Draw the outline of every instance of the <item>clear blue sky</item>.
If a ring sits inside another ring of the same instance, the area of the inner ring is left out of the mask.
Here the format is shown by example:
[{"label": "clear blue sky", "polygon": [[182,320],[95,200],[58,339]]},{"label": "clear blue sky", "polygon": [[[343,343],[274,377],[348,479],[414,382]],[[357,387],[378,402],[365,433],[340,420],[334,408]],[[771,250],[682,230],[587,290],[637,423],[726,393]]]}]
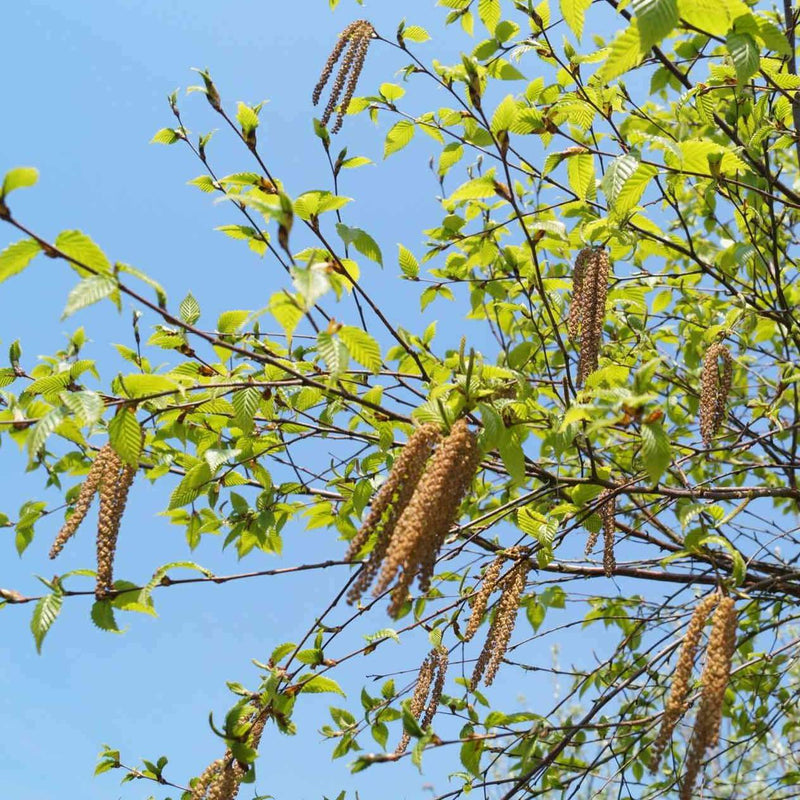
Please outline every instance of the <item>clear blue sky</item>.
[{"label": "clear blue sky", "polygon": [[[334,15],[323,0],[289,3],[152,0],[30,0],[5,6],[0,66],[3,76],[0,173],[15,165],[35,165],[42,174],[37,188],[13,195],[14,213],[41,234],[52,238],[62,229],[79,228],[91,235],[111,258],[139,266],[162,282],[175,303],[191,288],[209,321],[227,308],[260,307],[286,280],[283,271],[212,229],[239,219],[185,182],[203,171],[184,149],[147,144],[157,128],[174,124],[165,99],[168,91],[198,82],[190,67],[209,67],[225,102],[269,100],[259,132],[263,155],[291,193],[328,186],[322,152],[311,131],[310,91],[338,31],[355,16],[368,16],[379,30],[392,35],[402,14],[441,37],[444,11],[426,0],[397,3],[344,0]],[[37,800],[148,797],[155,785],[118,788],[115,773],[92,779],[95,757],[103,741],[121,749],[129,763],[166,754],[172,759],[166,775],[182,783],[222,752],[205,721],[211,709],[219,719],[232,702],[225,681],[255,684],[250,658],[266,659],[275,644],[296,638],[341,583],[342,571],[159,592],[157,621],[135,615],[123,637],[100,632],[90,626],[88,600],[71,599],[38,657],[28,629],[31,606],[0,610],[0,728],[3,732],[0,779],[4,797]],[[378,164],[347,174],[341,193],[357,198],[348,219],[373,233],[383,247],[388,270],[365,275],[366,286],[394,299],[389,309],[408,329],[421,329],[416,293],[396,279],[395,246],[400,241],[419,253],[423,229],[435,223],[437,184],[425,167],[430,147],[423,137],[399,157],[381,162],[382,140],[365,117],[349,120],[337,141]],[[339,788],[359,788],[362,799],[386,795],[386,779],[391,780],[391,797],[420,797],[430,776],[420,776],[410,764],[348,776],[344,760],[334,762],[316,730],[324,723],[329,695],[304,701],[297,719],[301,734],[292,741],[269,730],[259,767],[259,792],[293,800],[336,795]],[[85,325],[92,341],[88,354],[113,366],[112,342],[130,342],[128,307],[121,317],[102,307],[58,323],[74,275],[60,263],[41,259],[29,271],[0,287],[0,353],[19,337],[29,366],[37,354],[52,353],[77,326]],[[127,579],[145,580],[158,564],[188,557],[181,530],[155,515],[164,505],[163,493],[138,484],[124,523],[119,568]],[[57,527],[56,520],[39,526],[38,537],[21,561],[15,556],[12,532],[0,533],[0,586],[36,594],[35,572],[48,574],[47,550]],[[23,475],[24,459],[7,440],[0,457],[5,480],[0,485],[0,509],[13,518],[23,497],[45,495],[39,475]],[[319,560],[342,550],[328,533],[289,530],[284,565]],[[373,49],[361,90],[391,79],[403,62],[396,50]],[[220,132],[209,150],[223,173],[250,168],[247,155]],[[196,133],[219,125],[201,95],[180,95],[187,125]],[[427,648],[421,637],[418,646],[371,659],[367,669],[415,668]],[[220,554],[220,541],[206,539],[193,558],[220,573],[238,571],[234,554]],[[57,565],[60,571],[92,564],[92,541],[79,535]],[[356,707],[362,667],[344,675],[349,707]],[[278,563],[261,553],[242,563],[242,570],[263,569]],[[428,44],[443,61],[453,56],[453,44]],[[443,792],[445,778],[434,756],[427,763]],[[11,230],[0,227],[0,248],[14,240]],[[510,687],[509,696],[534,694],[532,687]]]}]

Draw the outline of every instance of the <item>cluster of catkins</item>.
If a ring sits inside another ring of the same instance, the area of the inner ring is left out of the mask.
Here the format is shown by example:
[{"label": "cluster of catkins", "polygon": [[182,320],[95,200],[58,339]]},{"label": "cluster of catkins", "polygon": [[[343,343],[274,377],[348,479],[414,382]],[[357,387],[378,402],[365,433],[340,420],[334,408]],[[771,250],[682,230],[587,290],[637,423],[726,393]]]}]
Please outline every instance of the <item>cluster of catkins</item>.
[{"label": "cluster of catkins", "polygon": [[[444,686],[446,673],[449,661],[449,654],[446,648],[440,645],[432,650],[421,664],[410,704],[410,711],[423,729],[430,725],[438,707]],[[410,734],[405,730],[395,750],[395,755],[402,755],[406,750],[410,740]]]},{"label": "cluster of catkins", "polygon": [[577,384],[581,387],[590,374],[597,369],[599,352],[601,347],[611,267],[607,252],[601,247],[587,247],[580,251],[576,259],[573,274],[573,290],[567,325],[569,335],[574,341],[580,334],[580,345]]},{"label": "cluster of catkins", "polygon": [[703,671],[700,678],[701,688],[700,702],[688,748],[685,772],[680,785],[680,800],[691,800],[698,774],[706,751],[718,743],[724,697],[730,674],[732,657],[735,650],[737,619],[733,598],[712,593],[699,602],[694,611],[684,637],[669,696],[667,700],[660,731],[652,747],[651,760],[651,771],[655,772],[676,726],[686,709],[692,673],[703,629],[711,610],[715,607]]},{"label": "cluster of catkins", "polygon": [[136,468],[124,463],[108,442],[99,451],[81,488],[72,513],[57,535],[49,554],[51,559],[57,557],[68,540],[73,536],[88,513],[94,495],[99,494],[100,500],[96,541],[97,555],[96,598],[101,601],[113,587],[113,563],[119,529],[130,487],[135,476]]},{"label": "cluster of catkins", "polygon": [[[191,800],[234,800],[238,793],[241,783],[247,772],[247,767],[236,760],[233,756],[231,750],[227,749],[223,757],[212,762],[206,768],[193,782],[191,789]],[[249,717],[250,727],[247,737],[247,744],[250,748],[257,749],[268,717],[266,711],[253,712]]]},{"label": "cluster of catkins", "polygon": [[732,383],[733,361],[729,349],[723,343],[717,342],[708,347],[704,355],[701,374],[700,407],[699,411],[701,436],[705,445],[709,446],[725,418],[727,402]]},{"label": "cluster of catkins", "polygon": [[[515,625],[517,613],[524,593],[531,564],[524,548],[512,548],[498,555],[486,570],[480,587],[474,598],[470,617],[464,638],[468,641],[475,635],[486,612],[488,601],[495,588],[500,588],[501,594],[484,645],[474,668],[470,684],[472,691],[476,688],[482,677],[486,686],[491,685],[503,660]],[[513,565],[504,576],[499,575],[507,558],[513,560]]]},{"label": "cluster of catkins", "polygon": [[[610,490],[606,489],[599,495],[597,503],[598,512],[601,519],[604,542],[603,564],[606,577],[611,577],[616,569],[616,563],[614,551],[616,524],[616,495]],[[591,530],[586,545],[585,552],[587,556],[591,553],[595,546],[599,537],[600,530]]]},{"label": "cluster of catkins", "polygon": [[357,85],[374,31],[370,22],[362,19],[352,22],[342,31],[334,48],[328,58],[312,95],[313,103],[316,107],[320,99],[321,94],[342,54],[347,49],[332,87],[329,99],[321,119],[321,125],[327,125],[337,106],[337,102],[344,91],[335,122],[331,132],[336,133],[340,130],[344,117]]},{"label": "cluster of catkins", "polygon": [[480,459],[477,437],[468,427],[466,420],[462,419],[453,424],[449,435],[442,438],[437,427],[431,424],[423,425],[414,432],[395,462],[390,474],[373,501],[371,510],[348,550],[346,560],[354,560],[364,545],[374,534],[376,538],[372,551],[348,595],[348,601],[355,604],[378,576],[373,595],[379,595],[394,583],[388,614],[396,618],[408,597],[412,582],[417,578],[422,593],[429,589],[437,557],[477,469]]}]

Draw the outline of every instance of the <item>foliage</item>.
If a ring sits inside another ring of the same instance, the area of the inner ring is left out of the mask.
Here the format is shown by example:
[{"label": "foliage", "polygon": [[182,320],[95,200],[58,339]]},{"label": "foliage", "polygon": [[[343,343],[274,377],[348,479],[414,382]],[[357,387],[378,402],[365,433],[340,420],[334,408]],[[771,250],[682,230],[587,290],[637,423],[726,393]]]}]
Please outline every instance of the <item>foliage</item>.
[{"label": "foliage", "polygon": [[[369,159],[336,149],[329,130],[314,126],[332,172],[326,189],[288,190],[255,140],[264,107],[227,103],[206,69],[196,87],[242,147],[242,172],[218,175],[207,137],[189,134],[175,93],[168,98],[175,126],[157,131],[152,142],[190,149],[204,172],[189,182],[244,218],[219,229],[285,269],[286,281],[262,309],[230,309],[213,322],[202,317],[202,297],[170,301],[155,279],[105,255],[89,235],[70,229],[49,242],[13,214],[14,192],[36,184],[35,169],[12,169],[1,184],[0,218],[20,235],[0,253],[0,282],[49,256],[78,273],[63,314],[68,317],[95,303],[129,301],[138,308],[131,345],[117,345],[128,371],[107,376],[81,354],[86,337],[79,328],[66,347],[33,366],[16,341],[0,374],[0,433],[22,446],[46,485],[63,486],[69,515],[82,477],[105,440],[161,494],[167,520],[185,530],[188,549],[214,533],[241,558],[255,551],[280,554],[283,538],[299,525],[323,529],[345,549],[413,425],[433,421],[446,429],[463,416],[480,435],[482,465],[445,544],[431,589],[406,602],[396,627],[386,628],[385,597],[363,600],[355,612],[343,606],[347,585],[294,642],[278,644],[251,688],[230,684],[238,700],[217,732],[250,781],[256,756],[251,730],[259,713],[270,721],[264,736],[294,732],[293,709],[309,693],[328,693],[335,702],[322,732],[355,773],[406,757],[424,767],[427,750],[442,748],[453,756],[451,798],[482,788],[490,797],[676,797],[694,712],[685,717],[656,776],[646,773],[682,635],[697,596],[716,588],[736,599],[738,634],[719,745],[710,751],[704,781],[714,796],[780,797],[797,782],[795,736],[798,641],[790,625],[799,589],[797,525],[800,459],[800,274],[795,260],[800,206],[800,111],[792,18],[744,0],[561,1],[443,0],[443,25],[434,35],[414,24],[376,33],[369,58],[385,59],[385,78],[400,64],[403,86],[387,82],[348,103],[348,116],[365,114],[385,127],[384,154],[420,167],[408,144],[428,142],[441,194],[441,218],[430,222],[422,252],[400,243],[397,257],[358,223],[339,187]],[[470,671],[498,605],[496,594],[476,639],[467,646],[464,632],[482,572],[498,555],[520,546],[531,560],[519,622],[499,675],[509,682],[531,671],[553,670],[567,686],[564,697],[506,709],[458,674]],[[378,696],[346,697],[336,676],[353,658],[399,642],[403,664],[417,665],[424,656],[406,644],[420,627],[450,654],[450,673],[432,725],[422,725],[409,704],[413,683],[385,681]],[[581,387],[576,377],[580,348],[568,329],[576,256],[588,247],[606,250],[612,264],[597,367]],[[192,582],[268,579],[276,570],[218,576],[191,561],[155,564],[152,580],[119,580],[92,608],[92,623],[117,632],[116,610],[153,614],[156,591]],[[719,342],[730,350],[734,368],[723,421],[707,446],[698,428],[703,354]],[[93,593],[89,568],[53,578],[41,598],[0,590],[2,605],[30,605],[37,649],[69,598]],[[541,655],[570,627],[602,626],[609,649],[564,669]],[[414,332],[393,320],[389,300],[395,279],[416,284],[422,309],[434,302],[445,325]],[[31,498],[9,519],[20,554],[36,536],[52,536],[57,509]],[[105,748],[97,772],[115,769],[190,794],[189,777],[165,776],[166,759],[125,768],[117,751]],[[583,553],[584,531],[596,539],[609,497],[615,505],[610,544],[615,567]],[[329,467],[294,457],[313,440],[336,457]],[[372,296],[359,283],[362,272],[385,269],[385,296]],[[442,36],[457,40],[462,58],[448,65],[432,56]],[[435,84],[443,104],[419,110],[414,89]],[[611,11],[620,30],[607,42],[588,32]],[[290,566],[289,571],[341,568],[341,559]],[[374,630],[356,647],[345,647],[343,630]],[[406,754],[392,752],[404,729],[414,741]],[[459,340],[463,318],[482,334]],[[694,683],[688,700],[696,709],[700,690]]]}]

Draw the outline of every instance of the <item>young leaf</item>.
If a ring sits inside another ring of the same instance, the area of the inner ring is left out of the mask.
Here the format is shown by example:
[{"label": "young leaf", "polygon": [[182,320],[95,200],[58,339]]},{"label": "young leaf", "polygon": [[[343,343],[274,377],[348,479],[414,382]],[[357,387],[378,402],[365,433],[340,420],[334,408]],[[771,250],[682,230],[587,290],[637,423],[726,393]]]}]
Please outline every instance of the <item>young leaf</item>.
[{"label": "young leaf", "polygon": [[131,466],[138,466],[142,445],[142,430],[134,412],[130,409],[124,408],[109,421],[108,429],[110,442],[113,448],[123,461]]},{"label": "young leaf", "polygon": [[394,124],[387,134],[384,146],[384,158],[404,148],[410,142],[414,135],[415,131],[415,126],[413,122],[406,120],[401,120]]},{"label": "young leaf", "polygon": [[37,182],[39,173],[35,168],[29,167],[20,167],[12,169],[5,175],[0,193],[0,198],[4,198],[8,194],[16,189],[34,186]]},{"label": "young leaf", "polygon": [[118,287],[116,279],[108,275],[91,275],[78,283],[69,293],[66,305],[62,314],[62,320],[78,311],[114,294]]},{"label": "young leaf", "polygon": [[32,617],[30,626],[34,637],[37,653],[41,653],[41,649],[44,638],[61,611],[62,601],[62,596],[61,592],[56,592],[42,597],[36,604]]},{"label": "young leaf", "polygon": [[0,254],[0,284],[10,277],[23,271],[41,250],[40,246],[35,240],[27,239],[12,244],[5,248]]},{"label": "young leaf", "polygon": [[355,361],[375,373],[380,371],[382,361],[380,348],[377,342],[371,335],[359,328],[344,325],[338,332],[350,355]]},{"label": "young leaf", "polygon": [[640,35],[641,48],[644,53],[672,32],[678,24],[679,16],[677,0],[632,0],[632,4],[636,13]]},{"label": "young leaf", "polygon": [[726,39],[726,47],[735,66],[738,83],[745,83],[758,71],[760,64],[759,48],[751,33],[741,32],[731,32]]},{"label": "young leaf", "polygon": [[645,468],[652,483],[657,483],[671,462],[672,455],[669,437],[660,423],[644,423],[641,430],[642,448],[642,456]]},{"label": "young leaf", "polygon": [[570,29],[579,41],[581,39],[584,25],[586,11],[590,6],[593,0],[560,0],[560,7],[562,15]]}]

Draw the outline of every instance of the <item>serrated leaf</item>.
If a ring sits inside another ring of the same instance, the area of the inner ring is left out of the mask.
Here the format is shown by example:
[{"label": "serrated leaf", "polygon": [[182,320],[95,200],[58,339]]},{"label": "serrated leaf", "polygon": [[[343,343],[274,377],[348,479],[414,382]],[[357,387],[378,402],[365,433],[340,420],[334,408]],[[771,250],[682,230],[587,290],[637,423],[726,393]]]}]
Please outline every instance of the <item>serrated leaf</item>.
[{"label": "serrated leaf", "polygon": [[360,228],[350,227],[338,222],[336,228],[343,242],[347,245],[351,244],[355,246],[356,250],[368,258],[383,266],[383,262],[381,250],[375,240],[366,232]]},{"label": "serrated leaf", "polygon": [[197,301],[190,292],[186,296],[181,302],[179,306],[179,312],[182,320],[190,325],[194,325],[200,317],[201,313],[200,307]]},{"label": "serrated leaf", "polygon": [[642,425],[641,433],[642,447],[641,451],[645,469],[653,484],[657,483],[671,462],[672,455],[669,437],[660,423],[646,423]]},{"label": "serrated leaf", "polygon": [[62,314],[62,320],[78,311],[112,295],[118,290],[118,284],[115,278],[108,275],[92,275],[80,281],[69,293],[66,305]]},{"label": "serrated leaf", "polygon": [[29,239],[25,239],[10,245],[0,252],[0,283],[24,270],[41,250],[40,246],[35,240]]},{"label": "serrated leaf", "polygon": [[628,180],[635,172],[639,166],[639,162],[637,158],[631,154],[625,154],[615,159],[609,164],[601,182],[601,188],[609,204],[613,206],[619,194]]},{"label": "serrated leaf", "polygon": [[233,393],[231,398],[235,413],[235,420],[237,427],[241,428],[245,434],[249,434],[252,430],[254,417],[259,407],[261,400],[261,391],[256,387],[248,387]]},{"label": "serrated leaf", "polygon": [[150,141],[150,143],[158,143],[168,145],[173,144],[179,141],[183,138],[179,129],[163,128],[158,130]]},{"label": "serrated leaf", "polygon": [[109,439],[114,450],[126,464],[134,467],[138,465],[142,447],[142,430],[134,412],[129,409],[123,409],[112,418],[108,425]]},{"label": "serrated leaf", "polygon": [[59,591],[52,594],[46,595],[37,602],[33,612],[30,626],[34,637],[37,653],[41,653],[42,644],[45,637],[60,613],[62,605],[62,595]]},{"label": "serrated leaf", "polygon": [[192,502],[205,490],[212,476],[208,465],[204,460],[190,469],[172,492],[169,503],[168,510],[179,508]]},{"label": "serrated leaf", "polygon": [[759,70],[760,58],[758,44],[750,33],[742,32],[730,32],[726,40],[726,46],[734,65],[739,83],[745,83]]},{"label": "serrated leaf", "polygon": [[132,373],[133,374],[122,376],[120,379],[125,394],[131,398],[140,398],[171,391],[177,391],[179,387],[175,380],[163,375]]},{"label": "serrated leaf", "polygon": [[18,167],[12,169],[5,175],[0,193],[0,197],[4,197],[12,191],[21,188],[25,188],[33,186],[37,183],[39,174],[35,168],[31,167]]},{"label": "serrated leaf", "polygon": [[597,72],[598,79],[602,83],[608,84],[613,80],[637,65],[642,60],[644,53],[636,20],[634,19],[626,30],[620,31],[609,46],[606,60]]},{"label": "serrated leaf", "polygon": [[419,273],[419,264],[415,256],[406,248],[402,244],[398,244],[398,262],[401,269],[406,276],[410,278],[416,278]]},{"label": "serrated leaf", "polygon": [[99,629],[110,632],[122,633],[118,625],[115,618],[113,606],[109,600],[103,600],[97,601],[92,605],[91,614],[92,621]]},{"label": "serrated leaf", "polygon": [[679,16],[677,0],[632,0],[637,19],[642,51],[646,51],[659,42],[673,31],[678,24]]},{"label": "serrated leaf", "polygon": [[501,9],[500,0],[478,0],[478,15],[490,33],[494,34],[494,30],[500,20],[501,14]]},{"label": "serrated leaf", "polygon": [[31,430],[27,440],[29,455],[31,459],[35,458],[42,450],[48,437],[53,433],[64,420],[63,414],[59,408],[53,408],[40,418]]},{"label": "serrated leaf", "polygon": [[287,337],[287,342],[291,347],[292,334],[303,317],[305,312],[297,300],[286,292],[279,292],[272,295],[270,299],[269,306],[270,313],[274,316],[276,320],[280,325]]},{"label": "serrated leaf", "polygon": [[403,37],[405,40],[420,43],[427,41],[431,38],[426,29],[417,25],[411,25],[403,28]]},{"label": "serrated leaf", "polygon": [[68,230],[60,233],[55,242],[54,246],[79,263],[70,263],[81,275],[85,274],[84,265],[94,273],[111,274],[111,266],[106,256],[96,243],[88,236],[77,230]]},{"label": "serrated leaf", "polygon": [[299,680],[302,684],[301,693],[336,693],[345,696],[344,692],[336,681],[323,675],[310,676],[306,675],[299,678]]},{"label": "serrated leaf", "polygon": [[581,39],[585,20],[585,12],[591,6],[592,0],[560,0],[560,7],[562,15],[570,29],[579,40]]},{"label": "serrated leaf", "polygon": [[452,193],[447,201],[451,203],[467,200],[488,198],[496,194],[495,182],[493,176],[487,175],[468,181],[463,184]]},{"label": "serrated leaf", "polygon": [[259,118],[255,109],[240,101],[237,103],[237,113],[236,117],[244,133],[255,131],[259,124]]},{"label": "serrated leaf", "polygon": [[211,193],[217,190],[218,187],[212,178],[207,175],[201,175],[187,182],[188,185],[193,185],[205,193]]},{"label": "serrated leaf", "polygon": [[329,370],[333,376],[338,376],[346,370],[348,359],[348,352],[343,342],[336,336],[332,335],[326,331],[322,331],[318,334],[317,341],[317,350],[324,360]]},{"label": "serrated leaf", "polygon": [[415,126],[413,122],[406,120],[401,120],[394,124],[387,134],[384,145],[384,158],[402,149],[409,144],[413,137],[415,132]]},{"label": "serrated leaf", "polygon": [[596,175],[595,177],[594,156],[590,153],[582,153],[570,156],[567,160],[567,173],[570,186],[579,198],[583,200],[590,199],[595,193]]},{"label": "serrated leaf", "polygon": [[491,121],[491,131],[496,134],[502,131],[509,131],[513,126],[517,117],[517,105],[513,95],[508,94],[496,108]]},{"label": "serrated leaf", "polygon": [[369,334],[361,329],[350,326],[344,326],[338,330],[339,336],[344,343],[350,355],[354,360],[374,373],[379,373],[382,363],[380,347],[375,339]]},{"label": "serrated leaf", "polygon": [[635,172],[626,179],[616,197],[614,204],[614,209],[619,213],[624,213],[628,211],[638,204],[649,183],[658,172],[658,168],[653,165],[643,164],[639,164]]},{"label": "serrated leaf", "polygon": [[304,309],[311,309],[316,304],[317,300],[331,289],[331,283],[327,263],[316,263],[304,268],[296,267],[292,269],[293,284],[304,301]]}]

